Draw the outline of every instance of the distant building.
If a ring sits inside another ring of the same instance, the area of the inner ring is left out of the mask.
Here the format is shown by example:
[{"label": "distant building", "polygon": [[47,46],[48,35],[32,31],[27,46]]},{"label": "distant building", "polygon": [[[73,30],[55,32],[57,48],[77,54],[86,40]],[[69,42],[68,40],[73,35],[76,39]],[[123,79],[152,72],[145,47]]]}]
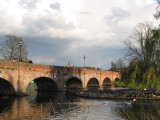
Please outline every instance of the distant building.
[{"label": "distant building", "polygon": [[67,67],[71,67],[69,62],[68,60],[68,63]]}]

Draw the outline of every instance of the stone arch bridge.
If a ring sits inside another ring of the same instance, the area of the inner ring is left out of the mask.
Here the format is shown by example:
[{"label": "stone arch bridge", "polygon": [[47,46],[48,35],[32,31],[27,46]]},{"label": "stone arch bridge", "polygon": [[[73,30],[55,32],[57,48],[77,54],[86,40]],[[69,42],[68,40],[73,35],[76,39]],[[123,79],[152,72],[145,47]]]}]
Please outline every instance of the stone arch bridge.
[{"label": "stone arch bridge", "polygon": [[40,90],[64,91],[66,87],[75,84],[80,84],[83,89],[95,83],[101,88],[104,84],[119,78],[121,77],[119,72],[105,71],[98,69],[97,69],[90,67],[76,67],[56,66],[42,65],[38,64],[34,64],[18,62],[0,61],[0,94],[10,94],[25,95],[27,86],[34,81],[37,85],[37,89]]}]

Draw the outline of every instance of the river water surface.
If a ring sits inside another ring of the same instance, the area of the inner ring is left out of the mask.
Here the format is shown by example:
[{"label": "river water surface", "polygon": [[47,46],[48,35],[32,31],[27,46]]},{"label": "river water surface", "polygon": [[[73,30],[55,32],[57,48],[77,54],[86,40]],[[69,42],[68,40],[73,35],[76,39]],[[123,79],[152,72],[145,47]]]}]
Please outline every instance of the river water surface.
[{"label": "river water surface", "polygon": [[[46,92],[36,92],[26,97],[21,97],[1,96],[0,99],[0,120],[122,120],[127,119],[123,113],[126,114],[128,110],[129,111],[133,114],[135,113],[135,116],[140,115],[136,112],[138,109],[142,109],[139,106],[145,102],[139,102],[135,104],[131,104],[130,101],[115,100],[99,99],[92,99],[82,98],[74,95],[72,91],[69,92],[60,92],[56,93]],[[139,118],[144,117],[141,113]],[[133,118],[129,118],[134,120],[134,115]],[[153,105],[154,103],[155,102],[150,103]],[[157,103],[157,101],[155,105],[156,107]]]}]

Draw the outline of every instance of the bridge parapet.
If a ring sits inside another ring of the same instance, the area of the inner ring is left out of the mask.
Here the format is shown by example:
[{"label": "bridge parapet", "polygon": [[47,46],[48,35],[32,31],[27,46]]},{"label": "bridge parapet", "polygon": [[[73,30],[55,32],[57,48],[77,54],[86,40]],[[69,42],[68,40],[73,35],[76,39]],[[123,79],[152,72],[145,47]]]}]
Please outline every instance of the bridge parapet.
[{"label": "bridge parapet", "polygon": [[[114,79],[116,78],[120,78],[120,73],[116,72],[108,71],[98,70],[93,67],[76,67],[56,66],[47,65],[35,64],[18,62],[4,61],[0,60],[0,78],[1,78],[9,82],[13,87],[15,89],[15,93],[18,94],[24,94],[26,93],[26,89],[29,83],[34,80],[38,78],[48,78],[54,82],[57,87],[58,92],[59,91],[63,91],[65,86],[65,83],[71,78],[76,78],[82,82],[83,88],[86,88],[89,81],[93,78],[97,79],[99,83],[100,86],[102,86],[105,79],[108,78],[112,81],[116,80]],[[43,84],[45,83],[43,82],[42,82]]]}]

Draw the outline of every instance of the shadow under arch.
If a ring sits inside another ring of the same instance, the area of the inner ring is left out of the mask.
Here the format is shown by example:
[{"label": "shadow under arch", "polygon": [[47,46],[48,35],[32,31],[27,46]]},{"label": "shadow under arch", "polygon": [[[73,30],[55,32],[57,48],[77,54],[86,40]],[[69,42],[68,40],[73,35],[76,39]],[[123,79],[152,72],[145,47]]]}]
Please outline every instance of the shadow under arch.
[{"label": "shadow under arch", "polygon": [[32,101],[36,100],[37,102],[42,101],[48,101],[54,98],[54,93],[55,95],[58,90],[58,87],[55,81],[47,77],[39,77],[31,81],[28,85],[26,89],[27,94],[29,95],[28,98],[31,102]]},{"label": "shadow under arch", "polygon": [[0,78],[0,95],[16,95],[15,89],[12,84],[8,81],[2,78]]},{"label": "shadow under arch", "polygon": [[28,85],[26,89],[28,90],[29,89],[35,89],[37,91],[58,91],[58,89],[57,85],[55,81],[47,77],[41,77],[37,78],[31,81]]},{"label": "shadow under arch", "polygon": [[91,89],[89,88],[93,89],[96,88],[96,89],[100,87],[99,82],[97,79],[98,78],[93,78],[89,79],[89,80],[87,84],[87,88]]},{"label": "shadow under arch", "polygon": [[116,77],[118,78],[114,78],[116,79],[113,81],[118,82],[120,81],[120,78]]},{"label": "shadow under arch", "polygon": [[103,81],[103,86],[110,86],[111,84],[111,79],[107,77],[107,79],[106,77]]},{"label": "shadow under arch", "polygon": [[66,89],[71,89],[69,88],[74,89],[82,89],[83,88],[82,81],[76,77],[72,77],[68,79],[67,79],[65,83],[66,87]]}]

